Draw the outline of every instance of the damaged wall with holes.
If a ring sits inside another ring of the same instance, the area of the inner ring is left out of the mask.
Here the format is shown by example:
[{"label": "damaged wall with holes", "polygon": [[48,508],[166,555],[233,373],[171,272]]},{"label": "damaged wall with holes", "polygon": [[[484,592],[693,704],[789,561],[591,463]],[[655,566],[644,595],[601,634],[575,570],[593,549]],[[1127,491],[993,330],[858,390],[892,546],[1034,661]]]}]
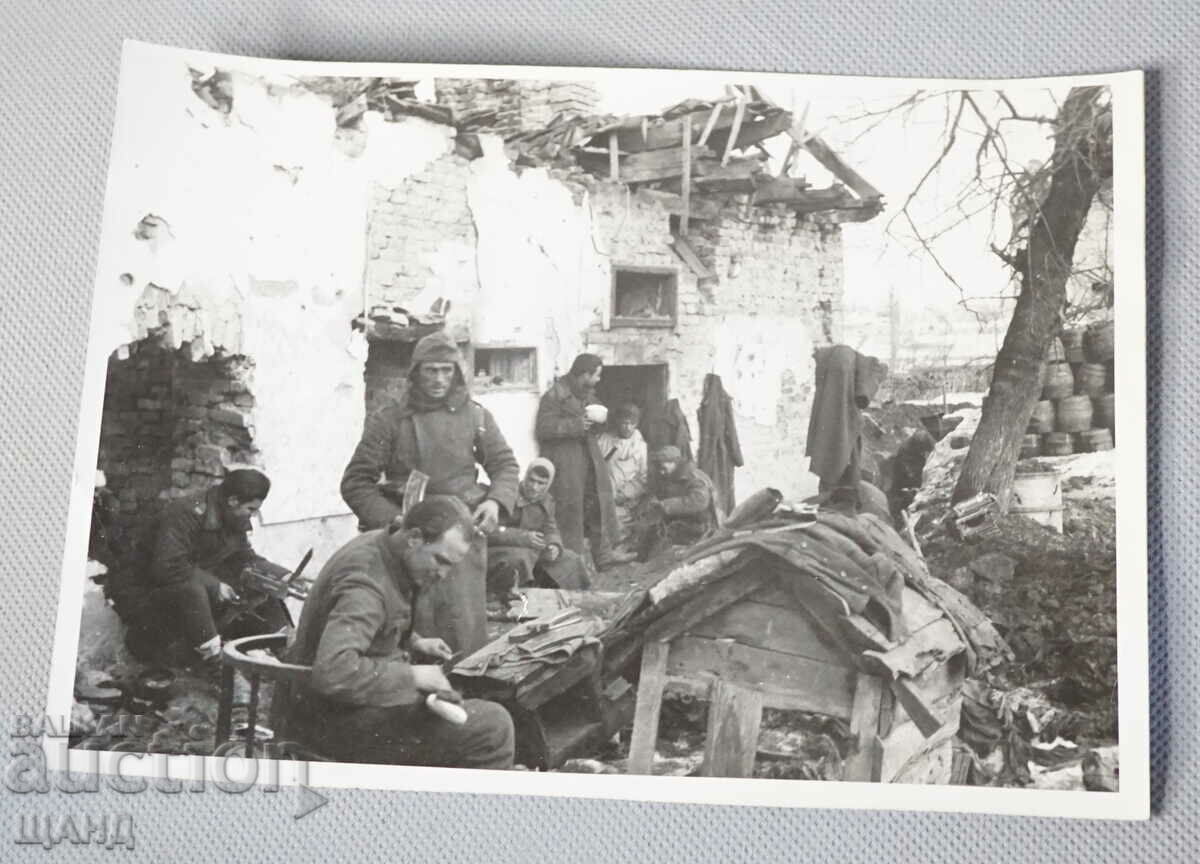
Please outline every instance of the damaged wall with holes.
[{"label": "damaged wall with holes", "polygon": [[[138,156],[115,160],[111,169],[97,280],[92,356],[109,357],[109,392],[101,425],[100,462],[110,486],[130,513],[152,510],[160,499],[211,483],[227,465],[251,461],[267,470],[274,484],[253,542],[266,555],[288,563],[313,544],[321,561],[357,528],[338,492],[340,476],[362,429],[365,344],[348,323],[363,311],[364,238],[372,180],[397,184],[445,152],[451,132],[442,125],[413,117],[394,124],[371,112],[349,129],[337,126],[330,98],[292,79],[271,80],[220,71],[181,68],[171,76],[154,63],[124,71],[138,86],[120,93],[121,105],[113,152]],[[132,451],[144,436],[155,456],[141,458]],[[203,387],[187,383],[211,373],[216,377]],[[144,55],[130,55],[125,63],[144,63]],[[158,149],[130,142],[162,141]],[[237,366],[236,377],[214,374]]]},{"label": "damaged wall with holes", "polygon": [[[349,326],[379,306],[426,310],[448,299],[446,325],[468,351],[477,395],[491,408],[523,463],[535,456],[533,421],[539,395],[579,351],[594,350],[610,365],[667,367],[670,390],[694,428],[705,373],[717,372],[733,396],[747,461],[737,480],[742,491],[770,484],[801,495],[813,488],[797,450],[805,435],[812,377],[811,345],[838,338],[841,324],[841,235],[838,226],[770,207],[723,208],[691,221],[687,258],[678,251],[679,216],[661,194],[599,179],[577,168],[515,166],[499,134],[483,132],[469,151],[431,102],[416,115],[380,112],[366,96],[367,110],[349,111],[328,88],[293,79],[269,80],[221,70],[184,69],[167,76],[155,65],[123,99],[139,106],[122,111],[113,153],[139,156],[114,160],[104,222],[92,351],[109,359],[109,396],[102,422],[100,464],[126,512],[145,517],[166,498],[204,487],[231,464],[257,463],[274,481],[254,542],[266,555],[287,563],[312,544],[320,561],[354,533],[355,523],[340,498],[339,483],[372,398],[393,390],[406,369],[405,349],[372,341]],[[525,81],[514,90],[487,83],[499,124],[544,124],[547,111],[590,110],[596,93],[587,86]],[[440,100],[480,98],[461,82],[442,82]],[[621,273],[636,289],[614,297],[614,284]],[[170,141],[159,150],[128,142]]]},{"label": "damaged wall with holes", "polygon": [[[799,450],[806,436],[811,394],[812,346],[838,340],[842,322],[842,228],[808,216],[762,208],[723,211],[715,220],[693,220],[687,237],[702,266],[693,268],[674,250],[678,221],[653,191],[637,192],[576,170],[541,167],[512,168],[498,136],[480,135],[483,156],[469,160],[449,147],[444,155],[398,185],[377,184],[372,188],[367,270],[368,304],[424,310],[436,296],[452,299],[451,330],[475,351],[476,394],[493,412],[522,463],[537,454],[532,428],[538,396],[581,350],[596,352],[610,365],[668,364],[670,397],[678,399],[695,435],[704,375],[716,371],[733,397],[747,464],[737,475],[741,491],[772,485],[799,496],[816,490]],[[627,267],[668,275],[673,284],[668,323],[624,318],[614,306],[614,273]],[[498,381],[483,357],[519,349],[531,350],[535,361],[531,378]],[[381,364],[368,387],[387,387],[386,368]],[[537,298],[536,304],[512,302],[514,297]]]}]

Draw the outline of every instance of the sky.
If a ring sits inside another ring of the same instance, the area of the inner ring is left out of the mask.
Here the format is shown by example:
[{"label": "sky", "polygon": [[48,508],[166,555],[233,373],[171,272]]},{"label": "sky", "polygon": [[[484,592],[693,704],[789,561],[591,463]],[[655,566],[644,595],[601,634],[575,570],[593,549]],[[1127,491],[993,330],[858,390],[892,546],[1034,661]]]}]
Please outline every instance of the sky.
[{"label": "sky", "polygon": [[[894,350],[893,343],[946,342],[950,355],[994,355],[1008,318],[999,302],[987,301],[1008,291],[1010,271],[989,249],[993,240],[1003,246],[1011,230],[1007,212],[1001,207],[993,227],[991,211],[965,219],[951,207],[958,192],[974,175],[980,136],[966,127],[942,167],[931,176],[910,210],[924,234],[957,222],[930,245],[961,288],[955,286],[912,237],[899,210],[943,148],[949,100],[938,94],[903,116],[899,111],[860,136],[873,119],[846,122],[851,118],[897,105],[918,91],[917,86],[879,79],[835,87],[798,78],[794,86],[772,82],[758,87],[775,102],[805,116],[805,127],[818,133],[885,197],[886,211],[868,223],[844,225],[846,327],[845,342],[883,357]],[[683,80],[673,74],[660,80],[640,80],[636,88],[602,83],[602,112],[655,114],[686,98],[714,99],[725,97],[723,87]],[[1053,147],[1044,124],[1013,122],[1004,126],[1008,164],[1021,167],[1036,159],[1045,160]],[[1017,86],[1004,90],[1023,114],[1052,116],[1065,92]],[[833,178],[810,157],[797,168],[814,187],[827,186]],[[964,296],[990,320],[984,324],[960,304]],[[771,152],[786,153],[789,139],[782,135],[772,141]],[[986,112],[998,102],[991,92],[980,94],[979,104]],[[890,307],[898,310],[899,335],[894,334],[886,316]],[[1000,160],[993,155],[984,160],[985,171],[1001,170]]]}]

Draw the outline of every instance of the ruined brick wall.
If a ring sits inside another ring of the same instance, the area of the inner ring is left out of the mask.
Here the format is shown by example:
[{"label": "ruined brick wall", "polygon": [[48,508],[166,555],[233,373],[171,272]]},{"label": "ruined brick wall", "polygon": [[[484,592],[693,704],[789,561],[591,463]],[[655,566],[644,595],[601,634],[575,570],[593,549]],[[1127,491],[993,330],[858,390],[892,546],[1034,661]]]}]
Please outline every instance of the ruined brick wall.
[{"label": "ruined brick wall", "polygon": [[[416,295],[425,289],[450,288],[448,281],[463,278],[474,281],[475,230],[467,202],[468,160],[451,153],[432,162],[419,172],[407,178],[399,186],[389,187],[376,183],[371,186],[368,222],[366,280],[368,303],[408,306]],[[448,256],[459,266],[446,268]]]},{"label": "ruined brick wall", "polygon": [[843,255],[841,227],[786,213],[757,212],[751,221],[730,213],[716,225],[702,227],[702,259],[717,275],[722,311],[774,315],[803,320],[814,327],[812,335],[824,342],[836,342],[840,336],[843,318]]},{"label": "ruined brick wall", "polygon": [[130,347],[127,358],[122,359],[116,355],[109,359],[100,434],[98,468],[106,474],[109,489],[117,495],[123,515],[133,514],[150,502],[156,502],[160,491],[170,486],[170,466],[175,418],[172,389],[173,354],[155,339],[147,339]]},{"label": "ruined brick wall", "polygon": [[475,110],[495,110],[498,114],[493,130],[504,138],[520,132],[540,129],[547,126],[556,115],[565,112],[570,115],[585,115],[595,113],[601,95],[592,84],[585,82],[534,81],[502,79],[438,79],[435,83],[438,103],[452,107],[458,113]]},{"label": "ruined brick wall", "polygon": [[[811,398],[813,345],[839,340],[842,328],[842,229],[783,212],[730,210],[714,223],[694,222],[690,239],[714,277],[700,280],[672,249],[672,229],[678,224],[653,195],[631,194],[621,185],[595,181],[586,192],[572,185],[578,204],[590,208],[593,240],[606,269],[622,265],[671,268],[677,272],[677,324],[672,328],[605,327],[608,287],[588,289],[585,347],[617,365],[668,364],[671,396],[679,400],[697,436],[696,419],[706,373],[721,373],[727,390],[750,408],[739,424],[749,468],[739,474],[742,490],[771,483],[791,491],[807,491],[806,462],[802,456]],[[469,296],[479,288],[475,254],[478,239],[466,191],[471,172],[469,161],[449,153],[394,188],[373,188],[368,243],[367,292],[370,303],[418,308],[412,304],[441,294]],[[408,362],[405,352],[372,345],[366,376],[368,408],[393,389]],[[542,371],[553,371],[544,353]]]},{"label": "ruined brick wall", "polygon": [[[678,324],[674,330],[603,329],[597,321],[588,332],[589,346],[612,364],[668,363],[672,398],[678,398],[691,426],[694,444],[698,438],[697,417],[706,373],[722,374],[723,384],[739,403],[770,406],[765,418],[761,409],[737,419],[747,467],[738,472],[739,496],[768,484],[795,495],[816,489],[803,455],[812,395],[812,346],[840,340],[843,316],[843,256],[841,228],[788,214],[756,211],[750,220],[736,210],[727,211],[719,221],[696,223],[688,238],[715,277],[699,280],[671,249],[670,217],[649,197],[632,195],[628,204],[621,188],[601,183],[592,197],[598,236],[610,245],[611,263],[678,268]],[[745,350],[732,370],[728,360],[732,342]],[[733,378],[734,368],[744,377]]]},{"label": "ruined brick wall", "polygon": [[206,488],[220,480],[228,464],[257,464],[260,458],[253,441],[251,380],[252,364],[244,358],[216,355],[194,363],[187,345],[175,352],[165,345],[161,333],[155,333],[109,359],[100,437],[98,465],[119,502],[123,522],[130,527],[155,516],[164,501]]}]

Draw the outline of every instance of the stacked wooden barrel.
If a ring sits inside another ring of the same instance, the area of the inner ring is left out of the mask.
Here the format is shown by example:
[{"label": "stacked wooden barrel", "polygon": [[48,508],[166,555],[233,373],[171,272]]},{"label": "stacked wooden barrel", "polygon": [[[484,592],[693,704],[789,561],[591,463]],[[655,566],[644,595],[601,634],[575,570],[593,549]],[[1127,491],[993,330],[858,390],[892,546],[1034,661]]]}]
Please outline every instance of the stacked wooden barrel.
[{"label": "stacked wooden barrel", "polygon": [[[1066,329],[1050,344],[1044,366],[1041,399],[1035,407],[1021,451],[1021,459],[1036,455],[1055,456],[1112,449],[1115,439],[1113,345],[1113,322],[1105,321],[1084,328]],[[1035,448],[1035,435],[1040,445]]]}]

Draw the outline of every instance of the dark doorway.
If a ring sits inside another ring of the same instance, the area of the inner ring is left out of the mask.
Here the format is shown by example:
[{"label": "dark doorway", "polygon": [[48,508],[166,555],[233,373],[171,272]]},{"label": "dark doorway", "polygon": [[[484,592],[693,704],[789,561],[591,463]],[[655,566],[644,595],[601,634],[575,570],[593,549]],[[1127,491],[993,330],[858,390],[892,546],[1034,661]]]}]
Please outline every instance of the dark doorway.
[{"label": "dark doorway", "polygon": [[650,364],[646,365],[605,365],[596,392],[597,399],[613,412],[621,405],[630,402],[638,406],[641,412],[640,428],[643,436],[647,435],[652,418],[662,414],[668,399],[669,373],[667,364]]}]

